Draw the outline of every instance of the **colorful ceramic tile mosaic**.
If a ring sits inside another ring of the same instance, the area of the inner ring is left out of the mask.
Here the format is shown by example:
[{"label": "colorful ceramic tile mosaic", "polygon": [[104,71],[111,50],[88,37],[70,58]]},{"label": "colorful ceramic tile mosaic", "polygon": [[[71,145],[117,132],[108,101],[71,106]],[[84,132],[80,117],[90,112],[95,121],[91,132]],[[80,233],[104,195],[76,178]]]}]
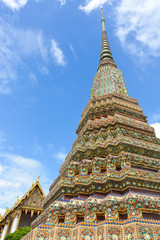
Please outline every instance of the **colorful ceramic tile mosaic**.
[{"label": "colorful ceramic tile mosaic", "polygon": [[102,14],[102,42],[100,60],[99,66],[95,77],[93,83],[90,100],[83,112],[77,131],[77,137],[70,152],[61,167],[59,177],[50,185],[49,193],[43,202],[45,210],[40,216],[36,218],[32,224],[32,232],[23,238],[23,240],[39,239],[70,240],[132,240],[149,239],[160,240],[160,140],[156,138],[154,130],[147,122],[146,118],[136,99],[129,97],[122,74],[114,62],[110,49],[104,23],[103,12]]}]

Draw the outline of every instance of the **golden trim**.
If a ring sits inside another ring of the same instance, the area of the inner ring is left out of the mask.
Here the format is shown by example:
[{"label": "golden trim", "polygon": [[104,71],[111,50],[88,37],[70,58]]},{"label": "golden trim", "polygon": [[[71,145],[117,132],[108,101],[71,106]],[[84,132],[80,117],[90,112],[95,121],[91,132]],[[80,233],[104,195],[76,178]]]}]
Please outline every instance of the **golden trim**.
[{"label": "golden trim", "polygon": [[97,222],[97,214],[99,214],[99,217],[100,215],[105,217],[105,218],[104,222],[106,219],[106,213],[105,215],[106,211],[102,211],[104,212],[94,212],[95,214],[95,219],[94,220],[96,224]]},{"label": "golden trim", "polygon": [[[60,196],[60,197],[65,195],[72,196],[76,196],[76,194],[92,195],[95,191],[99,193],[108,194],[106,193],[110,190],[115,190],[115,191],[119,190],[119,188],[115,188],[111,187],[107,189],[105,190],[107,191],[95,190],[95,189],[89,192],[76,192],[75,194],[71,193],[64,193],[61,195]],[[160,190],[156,189],[140,188],[142,187],[127,185],[129,186],[127,186],[124,188],[120,190],[122,192],[126,190],[127,189],[132,187],[132,188],[136,189],[140,190],[139,189],[148,191],[152,191],[153,193],[156,192],[160,192]],[[131,193],[133,194],[137,194],[141,195],[143,193],[138,192],[134,192],[130,191],[132,192],[124,193],[126,195]],[[156,196],[154,196],[158,198],[160,197]],[[146,195],[147,197],[147,193],[146,191]],[[124,197],[122,196],[121,196],[119,197]],[[94,183],[96,183],[95,181]],[[71,187],[70,185],[69,187]],[[106,195],[105,197],[107,197]],[[158,182],[157,183],[158,185]],[[144,193],[143,194],[144,196]]]},{"label": "golden trim", "polygon": [[[160,208],[159,210],[157,209],[141,208],[140,207],[141,212],[150,213],[156,213],[156,214],[160,215]],[[159,213],[157,213],[157,212],[158,212]]]},{"label": "golden trim", "polygon": [[119,217],[119,213],[126,214],[127,214],[127,219],[129,219],[128,216],[129,216],[128,213],[128,209],[123,209],[125,210],[118,210],[116,211],[117,213],[118,220],[120,220]]},{"label": "golden trim", "polygon": [[78,224],[77,221],[77,217],[83,217],[85,222],[85,214],[83,213],[75,213],[75,219],[74,223],[77,224]]},{"label": "golden trim", "polygon": [[22,206],[23,207],[20,209],[25,210],[27,209],[28,210],[40,211],[43,211],[44,209],[40,207],[28,206]]}]

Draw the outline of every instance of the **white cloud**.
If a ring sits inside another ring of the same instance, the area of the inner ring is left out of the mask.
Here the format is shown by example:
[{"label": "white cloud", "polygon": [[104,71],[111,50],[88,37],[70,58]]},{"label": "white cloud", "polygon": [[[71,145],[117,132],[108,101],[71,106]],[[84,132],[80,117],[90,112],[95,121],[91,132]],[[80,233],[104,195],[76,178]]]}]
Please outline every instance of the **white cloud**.
[{"label": "white cloud", "polygon": [[[49,183],[50,185],[51,181],[46,175],[43,164],[42,163],[35,159],[18,154],[13,153],[16,152],[16,147],[10,147],[9,144],[9,138],[7,138],[5,133],[3,133],[2,136],[5,136],[4,141],[0,142],[0,182],[0,213],[4,213],[4,210],[6,206],[10,208],[13,206],[17,198],[17,194],[21,198],[29,189],[32,185],[33,180],[36,180],[39,173],[41,173],[40,183],[41,183],[45,192],[47,193],[48,191]],[[1,144],[3,144],[3,148],[2,149]],[[11,149],[13,150],[8,150]]]},{"label": "white cloud", "polygon": [[69,45],[69,46],[72,53],[75,59],[77,60],[78,58],[74,48],[72,44]]},{"label": "white cloud", "polygon": [[160,2],[156,0],[151,0],[153,1],[147,0],[123,0],[117,5],[116,10],[117,31],[117,35],[125,49],[127,49],[131,54],[138,55],[139,57],[147,55],[153,55],[155,56],[160,55],[160,23],[159,19],[160,9]]},{"label": "white cloud", "polygon": [[61,6],[65,5],[66,4],[66,0],[57,0],[60,2]]},{"label": "white cloud", "polygon": [[28,190],[31,186],[33,180],[37,178],[39,172],[42,172],[43,170],[41,163],[35,159],[27,158],[23,156],[7,153],[1,153],[0,156],[0,161],[3,169],[4,170],[0,172],[0,206],[4,209],[6,205],[10,208],[14,203],[16,199],[17,195],[19,195],[22,197],[25,192],[23,191],[28,191]]},{"label": "white cloud", "polygon": [[40,32],[33,32],[32,30],[28,30],[26,31],[21,29],[17,29],[6,23],[1,19],[0,20],[0,74],[0,94],[4,94],[6,95],[11,93],[14,86],[19,76],[19,68],[21,65],[25,65],[25,60],[33,55],[40,55],[41,59],[43,59],[45,54],[44,51],[44,46],[42,43],[42,33]]},{"label": "white cloud", "polygon": [[0,173],[1,175],[4,169],[2,165],[0,165]]},{"label": "white cloud", "polygon": [[5,215],[6,209],[4,209],[0,208],[0,213],[3,217],[4,213]]},{"label": "white cloud", "polygon": [[1,190],[3,187],[4,189],[8,187],[16,187],[20,184],[18,183],[14,183],[10,181],[4,180],[0,180],[0,186]]},{"label": "white cloud", "polygon": [[53,157],[59,162],[64,162],[65,158],[66,158],[67,154],[62,151],[60,151],[58,152],[53,154]]},{"label": "white cloud", "polygon": [[61,66],[65,66],[66,64],[66,62],[65,57],[63,52],[58,45],[58,43],[54,40],[52,38],[51,43],[51,47],[50,49],[51,55],[53,58],[56,64]]},{"label": "white cloud", "polygon": [[89,13],[93,10],[103,6],[103,4],[107,3],[111,3],[113,1],[111,0],[86,0],[86,2],[84,6],[80,5],[79,8],[80,9],[86,12],[87,13]]},{"label": "white cloud", "polygon": [[38,161],[34,159],[28,158],[22,156],[10,154],[0,154],[0,157],[3,157],[11,161],[17,165],[21,167],[28,168],[36,168],[40,167],[40,162],[38,162]]},{"label": "white cloud", "polygon": [[[50,52],[51,50],[52,59],[58,64],[62,66],[66,64],[63,52],[58,46],[58,45],[54,40],[50,41],[50,39],[46,39],[41,31],[37,31],[18,29],[6,23],[0,18],[0,94],[4,94],[6,95],[11,94],[13,89],[16,85],[17,80],[20,78],[20,69],[24,69],[27,64],[27,60],[31,57],[39,57],[37,61],[47,64],[48,64],[48,59],[50,56]],[[32,82],[36,83],[36,76],[31,73],[30,77]]]},{"label": "white cloud", "polygon": [[2,0],[2,3],[3,1],[5,5],[13,10],[18,10],[23,7],[25,6],[28,1],[29,0]]},{"label": "white cloud", "polygon": [[37,40],[40,52],[41,55],[44,61],[47,61],[48,55],[48,50],[46,46],[47,44],[43,36],[42,32],[40,32],[37,36]]},{"label": "white cloud", "polygon": [[[19,10],[25,6],[27,4],[28,0],[0,0],[0,3],[2,1],[5,5],[13,10],[13,11],[16,10],[18,11]],[[40,0],[36,0],[34,1],[38,3],[39,1]]]},{"label": "white cloud", "polygon": [[155,131],[157,138],[160,138],[160,123],[158,122],[154,123],[150,125],[155,129]]}]

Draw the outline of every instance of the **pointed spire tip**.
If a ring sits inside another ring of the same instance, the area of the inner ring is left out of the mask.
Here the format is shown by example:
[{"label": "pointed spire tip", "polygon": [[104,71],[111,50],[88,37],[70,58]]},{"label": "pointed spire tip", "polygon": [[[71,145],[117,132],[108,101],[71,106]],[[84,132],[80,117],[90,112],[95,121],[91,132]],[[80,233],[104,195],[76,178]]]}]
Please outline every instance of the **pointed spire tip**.
[{"label": "pointed spire tip", "polygon": [[116,64],[114,62],[110,48],[107,36],[105,24],[105,21],[103,13],[103,8],[101,8],[101,12],[102,20],[101,18],[102,28],[102,34],[101,49],[100,59],[99,68],[102,65],[111,64],[115,66],[116,68]]},{"label": "pointed spire tip", "polygon": [[102,20],[104,20],[103,9],[103,7],[101,7],[101,10]]}]

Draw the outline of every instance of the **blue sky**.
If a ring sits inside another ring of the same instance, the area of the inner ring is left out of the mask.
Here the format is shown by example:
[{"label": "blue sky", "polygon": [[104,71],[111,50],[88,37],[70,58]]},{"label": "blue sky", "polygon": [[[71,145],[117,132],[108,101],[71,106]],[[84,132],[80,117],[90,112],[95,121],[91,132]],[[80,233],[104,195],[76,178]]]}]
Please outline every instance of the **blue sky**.
[{"label": "blue sky", "polygon": [[4,213],[5,206],[12,207],[16,199],[17,195],[22,196],[41,172],[40,182],[46,194],[49,186],[58,175],[58,171],[66,155],[72,149],[72,144],[76,137],[75,133],[82,111],[89,100],[92,83],[99,61],[101,37],[101,24],[100,7],[103,6],[108,36],[113,56],[118,68],[122,70],[127,87],[130,96],[138,99],[139,103],[148,119],[149,123],[155,127],[157,135],[160,137],[160,22],[160,3],[156,0],[79,0],[0,0],[0,131],[0,212]]}]

